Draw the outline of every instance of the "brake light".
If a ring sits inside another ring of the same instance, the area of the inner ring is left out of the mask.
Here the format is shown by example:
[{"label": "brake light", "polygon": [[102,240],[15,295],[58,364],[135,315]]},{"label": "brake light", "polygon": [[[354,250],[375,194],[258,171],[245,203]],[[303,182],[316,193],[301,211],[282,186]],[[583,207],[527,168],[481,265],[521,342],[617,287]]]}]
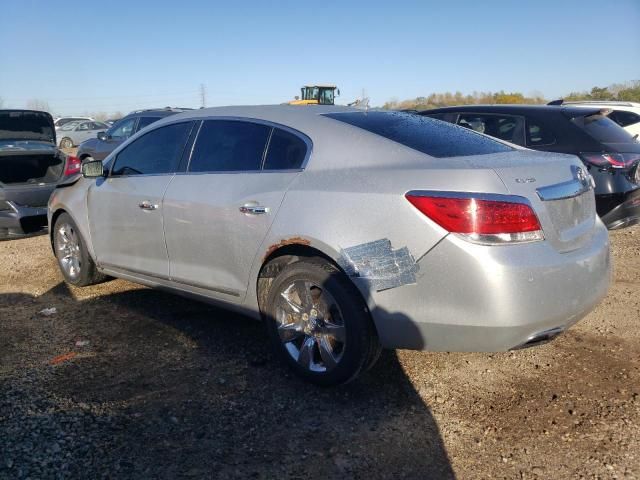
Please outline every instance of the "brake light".
[{"label": "brake light", "polygon": [[526,202],[513,201],[513,197],[504,200],[498,199],[487,199],[472,195],[460,197],[458,195],[449,197],[445,196],[409,192],[406,196],[407,200],[423,214],[451,233],[455,233],[469,241],[488,244],[525,242],[543,240],[544,236],[538,219],[532,208]]},{"label": "brake light", "polygon": [[580,156],[585,162],[600,168],[628,168],[638,161],[640,161],[640,154],[630,153],[581,153]]},{"label": "brake light", "polygon": [[74,156],[67,156],[64,174],[65,176],[69,176],[74,175],[80,173],[81,169],[81,163],[82,163],[80,159]]}]

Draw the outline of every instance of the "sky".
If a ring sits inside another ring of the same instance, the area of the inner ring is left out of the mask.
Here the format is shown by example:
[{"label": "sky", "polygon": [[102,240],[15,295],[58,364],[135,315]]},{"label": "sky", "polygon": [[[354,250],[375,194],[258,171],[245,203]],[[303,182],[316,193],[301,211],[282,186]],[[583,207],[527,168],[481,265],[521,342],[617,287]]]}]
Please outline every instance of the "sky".
[{"label": "sky", "polygon": [[55,115],[126,112],[136,109],[167,106],[200,107],[203,84],[207,106],[281,103],[292,99],[306,83],[336,83],[342,92],[336,103],[348,103],[361,96],[363,89],[375,107],[393,99],[413,98],[435,92],[519,91],[525,94],[539,93],[549,99],[599,86],[640,79],[640,0],[538,0],[534,2],[497,0],[393,1],[329,1],[311,2],[183,0],[179,1],[70,1],[0,0],[0,97],[5,108],[25,108],[31,99],[46,101]]}]

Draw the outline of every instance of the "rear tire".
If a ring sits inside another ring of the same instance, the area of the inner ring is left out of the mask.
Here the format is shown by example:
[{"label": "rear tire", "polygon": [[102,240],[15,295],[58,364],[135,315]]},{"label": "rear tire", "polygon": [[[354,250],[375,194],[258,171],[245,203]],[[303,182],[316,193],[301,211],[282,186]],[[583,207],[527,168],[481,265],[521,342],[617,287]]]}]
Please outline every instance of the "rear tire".
[{"label": "rear tire", "polygon": [[53,242],[55,255],[62,273],[66,282],[76,286],[82,287],[102,282],[108,277],[97,271],[96,266],[91,257],[76,225],[72,218],[67,213],[63,213],[56,219],[53,229]]},{"label": "rear tire", "polygon": [[378,339],[368,310],[358,291],[346,276],[330,263],[317,259],[305,259],[284,267],[270,286],[264,311],[270,338],[278,356],[297,374],[306,380],[319,385],[328,386],[346,383],[354,379],[375,362],[380,350]]}]

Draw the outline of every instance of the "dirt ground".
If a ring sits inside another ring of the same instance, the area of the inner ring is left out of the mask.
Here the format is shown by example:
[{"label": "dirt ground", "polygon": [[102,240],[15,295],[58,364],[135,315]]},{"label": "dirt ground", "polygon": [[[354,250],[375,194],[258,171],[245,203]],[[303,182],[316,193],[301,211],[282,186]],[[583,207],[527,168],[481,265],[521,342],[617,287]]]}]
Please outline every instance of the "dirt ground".
[{"label": "dirt ground", "polygon": [[[608,297],[587,317],[554,342],[537,348],[497,354],[430,353],[406,351],[386,352],[373,370],[348,386],[324,390],[299,381],[271,356],[264,328],[258,322],[195,302],[118,280],[81,290],[65,286],[45,236],[0,244],[0,478],[396,478],[639,478],[640,466],[640,227],[611,233],[615,277]],[[54,307],[57,313],[47,316],[41,310]]]}]

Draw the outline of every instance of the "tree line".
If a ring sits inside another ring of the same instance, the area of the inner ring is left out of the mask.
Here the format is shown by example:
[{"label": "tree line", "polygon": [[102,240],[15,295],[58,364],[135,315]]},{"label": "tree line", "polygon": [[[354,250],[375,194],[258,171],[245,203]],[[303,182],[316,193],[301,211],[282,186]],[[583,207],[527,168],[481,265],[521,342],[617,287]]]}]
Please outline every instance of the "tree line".
[{"label": "tree line", "polygon": [[[423,110],[442,107],[460,105],[491,104],[546,104],[549,100],[538,93],[527,96],[519,92],[506,92],[502,90],[498,92],[475,92],[466,95],[461,92],[455,92],[433,93],[428,95],[400,101],[395,99],[385,103],[382,108],[398,110],[408,109]],[[565,96],[563,100],[620,101],[627,101],[640,102],[640,80],[611,85],[607,87],[593,87],[590,91],[572,92]]]}]

